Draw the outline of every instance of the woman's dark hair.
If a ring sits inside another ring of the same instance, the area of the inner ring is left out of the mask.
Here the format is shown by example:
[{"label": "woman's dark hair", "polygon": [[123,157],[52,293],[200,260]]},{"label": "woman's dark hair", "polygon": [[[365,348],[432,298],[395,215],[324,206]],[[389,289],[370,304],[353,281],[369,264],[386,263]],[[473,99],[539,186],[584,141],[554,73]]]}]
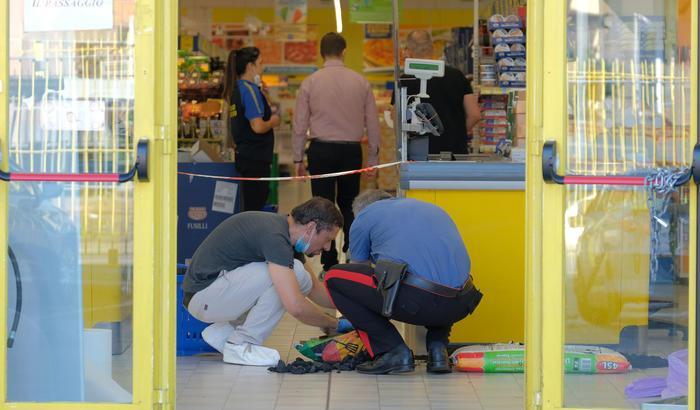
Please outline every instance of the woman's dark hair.
[{"label": "woman's dark hair", "polygon": [[256,47],[245,47],[237,50],[233,50],[229,53],[226,68],[223,97],[226,101],[230,101],[233,90],[239,77],[245,73],[248,64],[256,62],[260,55],[260,50]]},{"label": "woman's dark hair", "polygon": [[330,231],[334,226],[342,229],[344,221],[341,213],[334,203],[324,198],[318,197],[313,198],[297,206],[291,211],[291,215],[297,224],[304,225],[312,221],[316,222],[316,232],[319,233],[323,230]]},{"label": "woman's dark hair", "polygon": [[346,48],[346,41],[340,34],[333,32],[329,32],[323,36],[321,40],[320,47],[321,56],[325,59],[329,57],[340,57],[342,53]]}]

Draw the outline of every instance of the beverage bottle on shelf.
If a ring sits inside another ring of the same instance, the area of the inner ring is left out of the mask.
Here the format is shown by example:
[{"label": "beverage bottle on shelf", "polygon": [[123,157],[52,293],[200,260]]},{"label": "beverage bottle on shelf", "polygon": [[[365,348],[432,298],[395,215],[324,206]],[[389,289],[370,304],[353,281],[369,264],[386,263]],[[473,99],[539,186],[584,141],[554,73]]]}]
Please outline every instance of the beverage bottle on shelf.
[{"label": "beverage bottle on shelf", "polygon": [[188,138],[193,139],[198,139],[198,129],[196,120],[195,116],[190,119],[189,132]]},{"label": "beverage bottle on shelf", "polygon": [[186,138],[185,137],[185,124],[181,115],[179,115],[178,122],[178,131],[177,138],[180,139]]},{"label": "beverage bottle on shelf", "polygon": [[204,132],[203,137],[205,139],[212,139],[214,138],[213,133],[211,127],[211,117],[207,117],[206,127]]}]

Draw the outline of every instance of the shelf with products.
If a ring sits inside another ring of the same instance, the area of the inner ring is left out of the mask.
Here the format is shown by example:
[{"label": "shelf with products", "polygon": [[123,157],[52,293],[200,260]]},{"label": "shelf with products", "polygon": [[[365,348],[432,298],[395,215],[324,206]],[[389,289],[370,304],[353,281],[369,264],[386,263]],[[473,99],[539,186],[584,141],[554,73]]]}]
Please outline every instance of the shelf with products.
[{"label": "shelf with products", "polygon": [[190,101],[184,100],[180,102],[178,113],[178,140],[196,140],[200,138],[213,141],[217,140],[223,150],[225,140],[226,130],[225,124],[222,118],[223,100],[219,99],[209,99],[204,102]]},{"label": "shelf with products", "polygon": [[[474,3],[476,32],[474,52],[475,89],[482,111],[482,120],[474,133],[474,147],[477,152],[488,153],[496,151],[499,144],[509,144],[513,147],[520,148],[525,146],[525,98],[526,78],[526,44],[525,27],[526,1],[507,2],[499,0],[477,2]],[[499,110],[493,109],[494,104],[498,104]],[[499,111],[499,115],[491,115]]]},{"label": "shelf with products", "polygon": [[223,102],[221,98],[223,88],[224,66],[219,58],[213,58],[199,53],[180,50],[178,54],[178,147],[187,148],[200,140],[210,143],[221,153],[226,150],[226,125],[222,118]]},{"label": "shelf with products", "polygon": [[224,64],[217,58],[213,58],[200,54],[195,54],[182,50],[178,50],[178,95],[180,99],[202,101],[207,98],[216,98],[220,96],[223,89],[224,69]]},{"label": "shelf with products", "polygon": [[[479,32],[486,36],[479,43],[477,50],[479,54],[478,83],[482,86],[491,87],[524,88],[526,76],[526,39],[523,29],[519,28],[503,29],[494,29],[502,24],[523,27],[517,15],[509,15],[505,17],[498,15],[493,15],[486,21],[480,20],[481,28]],[[482,27],[487,24],[488,30]]]},{"label": "shelf with products", "polygon": [[[475,30],[476,35],[473,52],[474,56],[475,88],[488,87],[487,90],[497,87],[502,88],[525,88],[526,43],[525,26],[527,8],[525,0],[476,0],[474,4]],[[493,92],[490,94],[501,94],[504,92]]]},{"label": "shelf with products", "polygon": [[484,153],[488,153],[495,152],[496,147],[501,139],[509,139],[510,131],[510,125],[508,118],[509,95],[491,95],[487,96],[483,95],[479,97],[479,103],[481,110],[481,121],[477,131],[479,152]]},{"label": "shelf with products", "polygon": [[518,90],[502,94],[480,94],[479,99],[482,120],[476,129],[475,136],[479,152],[486,153],[494,152],[498,143],[502,140],[508,141],[512,147],[521,148],[525,146],[526,124],[525,112],[526,106],[526,91]]}]

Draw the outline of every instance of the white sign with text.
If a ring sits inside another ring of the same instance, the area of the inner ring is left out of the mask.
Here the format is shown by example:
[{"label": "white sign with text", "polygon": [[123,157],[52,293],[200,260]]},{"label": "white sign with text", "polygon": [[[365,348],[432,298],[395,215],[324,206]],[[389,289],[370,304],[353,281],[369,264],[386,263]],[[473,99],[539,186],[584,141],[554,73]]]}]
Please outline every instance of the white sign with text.
[{"label": "white sign with text", "polygon": [[237,193],[238,185],[239,184],[221,181],[216,181],[212,207],[212,211],[221,212],[223,213],[234,214],[235,204]]},{"label": "white sign with text", "polygon": [[42,101],[40,122],[43,129],[53,131],[102,131],[105,129],[106,107],[105,102],[100,100],[53,100],[49,101]]},{"label": "white sign with text", "polygon": [[24,0],[24,32],[31,32],[96,30],[113,29],[113,0]]}]

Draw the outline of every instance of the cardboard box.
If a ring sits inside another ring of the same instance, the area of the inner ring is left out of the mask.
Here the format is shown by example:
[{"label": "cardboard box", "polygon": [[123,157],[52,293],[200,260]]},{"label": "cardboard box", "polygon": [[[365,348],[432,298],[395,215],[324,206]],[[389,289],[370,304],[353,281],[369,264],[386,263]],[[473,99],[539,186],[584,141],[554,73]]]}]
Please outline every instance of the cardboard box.
[{"label": "cardboard box", "polygon": [[191,152],[192,160],[199,163],[216,162],[224,162],[220,155],[215,145],[213,145],[201,140],[199,140],[194,143],[190,151]]}]

